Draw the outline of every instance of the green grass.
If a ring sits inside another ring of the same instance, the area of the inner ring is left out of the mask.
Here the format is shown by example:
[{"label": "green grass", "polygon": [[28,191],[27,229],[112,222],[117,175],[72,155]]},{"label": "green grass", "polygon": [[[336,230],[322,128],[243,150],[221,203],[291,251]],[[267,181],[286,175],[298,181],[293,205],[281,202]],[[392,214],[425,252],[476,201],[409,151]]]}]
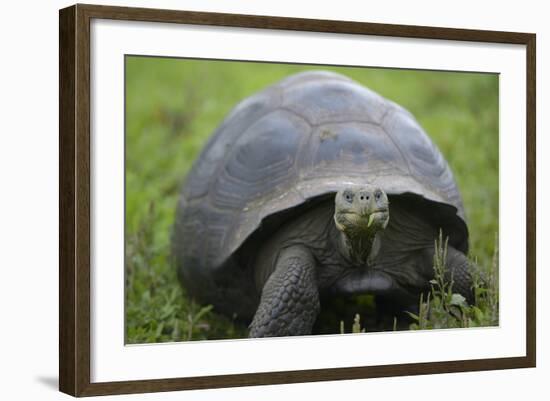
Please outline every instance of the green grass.
[{"label": "green grass", "polygon": [[[312,66],[134,57],[126,58],[126,343],[135,343],[241,337],[246,336],[246,328],[226,317],[217,314],[207,305],[197,305],[190,301],[178,283],[174,269],[170,262],[169,241],[179,191],[186,174],[211,133],[237,102],[288,75],[300,71],[321,68],[343,73],[411,111],[439,147],[451,166],[463,196],[471,237],[471,256],[483,267],[491,267],[498,221],[498,75],[483,74]],[[340,319],[336,319],[333,328],[338,332]]]}]

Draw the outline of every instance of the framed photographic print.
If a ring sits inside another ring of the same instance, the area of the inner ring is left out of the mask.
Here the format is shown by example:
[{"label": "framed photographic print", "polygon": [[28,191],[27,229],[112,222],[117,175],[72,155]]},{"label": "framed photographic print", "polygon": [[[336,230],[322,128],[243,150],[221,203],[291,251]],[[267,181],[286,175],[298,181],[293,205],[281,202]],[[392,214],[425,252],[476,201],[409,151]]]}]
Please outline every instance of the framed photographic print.
[{"label": "framed photographic print", "polygon": [[516,368],[535,366],[535,34],[86,5],[76,5],[60,11],[60,391],[76,396],[84,396]]}]

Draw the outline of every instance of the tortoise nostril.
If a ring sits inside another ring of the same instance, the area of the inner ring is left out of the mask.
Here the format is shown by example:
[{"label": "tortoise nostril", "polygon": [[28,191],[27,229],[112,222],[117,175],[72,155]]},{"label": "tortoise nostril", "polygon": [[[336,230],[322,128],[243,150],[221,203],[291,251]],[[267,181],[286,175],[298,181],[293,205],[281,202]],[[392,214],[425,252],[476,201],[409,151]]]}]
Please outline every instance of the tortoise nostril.
[{"label": "tortoise nostril", "polygon": [[366,192],[361,192],[357,195],[359,196],[359,200],[364,202],[365,201],[369,201],[370,197],[370,194]]}]

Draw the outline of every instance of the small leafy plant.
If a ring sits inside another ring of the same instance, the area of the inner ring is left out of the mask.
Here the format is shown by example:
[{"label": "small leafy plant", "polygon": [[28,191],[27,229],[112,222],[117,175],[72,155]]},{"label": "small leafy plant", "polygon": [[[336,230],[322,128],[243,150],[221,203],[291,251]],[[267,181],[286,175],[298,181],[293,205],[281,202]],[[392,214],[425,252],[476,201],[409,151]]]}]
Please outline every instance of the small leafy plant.
[{"label": "small leafy plant", "polygon": [[473,284],[474,305],[469,305],[463,296],[453,292],[453,283],[452,274],[449,282],[446,278],[446,267],[445,263],[447,255],[448,239],[443,240],[442,232],[435,241],[434,268],[434,279],[430,281],[431,289],[426,298],[421,295],[418,314],[407,312],[414,321],[409,328],[413,330],[478,327],[498,325],[499,316],[498,311],[499,306],[498,277],[498,241],[495,240],[495,246],[491,265],[485,270],[472,261],[470,262],[472,267],[471,271]]}]

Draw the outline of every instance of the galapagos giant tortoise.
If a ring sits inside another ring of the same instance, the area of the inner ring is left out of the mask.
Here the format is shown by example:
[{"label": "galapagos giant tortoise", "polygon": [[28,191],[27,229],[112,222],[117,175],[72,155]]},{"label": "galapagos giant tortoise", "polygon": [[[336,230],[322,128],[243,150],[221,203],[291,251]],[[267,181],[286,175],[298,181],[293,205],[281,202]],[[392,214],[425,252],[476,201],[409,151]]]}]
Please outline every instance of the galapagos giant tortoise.
[{"label": "galapagos giant tortoise", "polygon": [[419,294],[428,290],[433,276],[434,240],[440,231],[448,238],[447,273],[454,283],[454,290],[471,302],[472,297],[468,258],[468,233],[461,197],[449,166],[438,149],[408,111],[342,75],[328,72],[314,71],[293,75],[240,102],[215,131],[186,178],[178,205],[172,240],[173,253],[180,280],[191,296],[223,313],[251,321],[249,337],[300,335],[309,334],[320,311],[320,295],[374,294],[391,300],[405,309],[418,305]]}]

